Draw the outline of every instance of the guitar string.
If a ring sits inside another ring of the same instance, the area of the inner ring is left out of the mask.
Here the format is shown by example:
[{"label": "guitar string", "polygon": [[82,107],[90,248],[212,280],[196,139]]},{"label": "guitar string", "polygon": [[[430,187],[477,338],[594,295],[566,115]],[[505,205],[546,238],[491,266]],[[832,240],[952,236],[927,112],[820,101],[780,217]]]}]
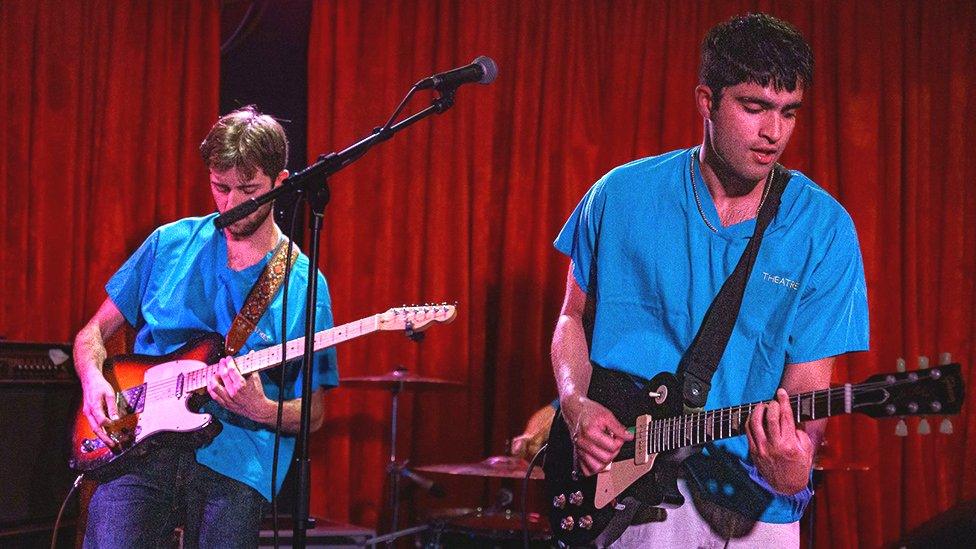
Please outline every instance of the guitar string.
[{"label": "guitar string", "polygon": [[[707,425],[712,424],[712,440],[724,438],[721,434],[726,429],[731,438],[733,430],[742,431],[742,413],[750,411],[763,402],[755,402],[721,409],[687,414],[652,420],[646,436],[648,448],[662,448],[659,452],[696,444],[685,444],[685,440],[698,434],[699,439],[708,438]],[[790,398],[792,408],[802,406],[802,401],[809,402],[812,407],[828,403],[836,397],[843,397],[848,387],[844,386],[835,386],[827,389],[809,392],[810,397],[801,399],[804,395],[796,395]],[[867,382],[850,386],[852,396],[901,385],[916,383],[921,380],[899,379],[892,382],[887,381]],[[714,437],[717,418],[720,436]],[[732,424],[733,415],[737,418],[739,425]],[[689,424],[696,430],[689,433]]]},{"label": "guitar string", "polygon": [[[647,433],[648,447],[664,451],[684,446],[695,445],[711,440],[728,436],[733,436],[733,432],[741,433],[744,414],[749,413],[759,403],[751,403],[723,409],[677,416],[655,420]],[[824,394],[813,395],[805,401],[816,407],[837,396],[838,390],[824,390]],[[715,436],[716,426],[719,433],[719,437]],[[844,388],[839,387],[841,394]]]},{"label": "guitar string", "polygon": [[[315,334],[315,345],[321,349],[333,346],[346,340],[360,336],[378,329],[379,323],[379,315],[369,317],[344,324]],[[154,401],[170,398],[175,394],[180,379],[178,375],[157,383],[148,383],[146,389],[146,401]],[[257,352],[253,355],[249,354],[238,358],[252,357],[248,362],[262,358],[255,369],[260,369],[280,362],[280,347],[270,347]],[[217,364],[209,364],[204,367],[184,373],[184,380],[201,377],[207,379],[214,374]],[[305,337],[299,337],[289,342],[288,355],[291,361],[291,351],[303,350]],[[373,330],[366,324],[374,320]],[[190,391],[205,387],[206,383],[198,387],[193,387]],[[134,388],[121,392],[125,395]],[[265,354],[264,357],[255,357],[260,354]],[[184,388],[188,384],[184,381]]]}]

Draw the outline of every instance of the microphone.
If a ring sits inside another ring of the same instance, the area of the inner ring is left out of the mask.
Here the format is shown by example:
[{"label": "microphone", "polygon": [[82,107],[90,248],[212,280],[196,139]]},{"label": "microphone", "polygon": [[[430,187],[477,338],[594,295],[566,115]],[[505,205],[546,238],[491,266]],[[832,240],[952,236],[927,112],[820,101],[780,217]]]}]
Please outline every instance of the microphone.
[{"label": "microphone", "polygon": [[415,483],[422,489],[428,492],[435,498],[443,498],[446,494],[445,490],[439,485],[432,480],[415,473],[408,468],[405,467],[399,470],[399,474]]},{"label": "microphone", "polygon": [[420,81],[416,85],[417,90],[455,88],[463,84],[471,82],[483,84],[489,84],[494,81],[497,76],[498,71],[496,63],[490,58],[486,56],[478,56],[471,64],[433,75]]}]

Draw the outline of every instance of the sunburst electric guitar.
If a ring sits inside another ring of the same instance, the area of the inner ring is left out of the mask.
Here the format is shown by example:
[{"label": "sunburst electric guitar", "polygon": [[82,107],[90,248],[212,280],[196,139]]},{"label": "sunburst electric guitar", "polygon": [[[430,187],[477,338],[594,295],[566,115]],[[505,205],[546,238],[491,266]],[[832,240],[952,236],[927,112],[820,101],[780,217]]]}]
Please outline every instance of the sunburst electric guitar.
[{"label": "sunburst electric guitar", "polygon": [[[103,367],[103,374],[116,390],[115,395],[120,417],[105,427],[116,446],[110,448],[97,437],[80,409],[77,413],[72,438],[70,464],[73,469],[94,476],[109,474],[129,456],[144,453],[159,444],[202,445],[215,437],[221,430],[221,423],[209,414],[197,412],[209,398],[206,388],[208,379],[215,374],[218,361],[223,355],[223,337],[213,332],[197,337],[176,351],[164,356],[120,355],[107,360]],[[314,335],[314,349],[318,351],[352,339],[379,331],[395,331],[420,332],[434,323],[449,323],[456,317],[456,306],[447,304],[392,308],[385,312],[319,332]],[[281,363],[281,345],[274,346],[237,357],[235,362],[243,375],[274,367]],[[302,358],[306,342],[304,337],[286,342],[286,361]]]},{"label": "sunburst electric guitar", "polygon": [[[683,413],[681,390],[674,375],[667,373],[659,374],[641,388],[629,381],[622,383],[595,367],[588,392],[590,398],[608,407],[623,424],[634,426],[635,441],[625,443],[615,461],[594,476],[583,476],[576,462],[573,443],[565,421],[557,416],[552,425],[544,467],[547,496],[550,500],[549,517],[555,537],[568,546],[591,545],[608,526],[616,513],[628,506],[619,504],[629,496],[653,506],[676,507],[685,502],[676,485],[678,467],[688,448],[745,433],[745,423],[756,403],[688,414]],[[949,364],[916,371],[874,375],[862,383],[845,385],[790,396],[794,417],[800,422],[858,412],[876,418],[912,415],[958,414],[965,396],[959,364]]]}]

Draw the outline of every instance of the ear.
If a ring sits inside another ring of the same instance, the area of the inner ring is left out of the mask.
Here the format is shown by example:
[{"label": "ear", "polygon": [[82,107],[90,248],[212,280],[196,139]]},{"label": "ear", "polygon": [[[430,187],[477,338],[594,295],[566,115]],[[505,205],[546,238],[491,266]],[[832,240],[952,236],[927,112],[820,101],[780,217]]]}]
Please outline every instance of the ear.
[{"label": "ear", "polygon": [[272,182],[272,188],[274,188],[281,184],[290,175],[288,170],[282,170],[278,175]]},{"label": "ear", "polygon": [[713,103],[713,95],[710,87],[700,83],[694,90],[696,106],[701,116],[706,120],[711,118],[711,115]]}]

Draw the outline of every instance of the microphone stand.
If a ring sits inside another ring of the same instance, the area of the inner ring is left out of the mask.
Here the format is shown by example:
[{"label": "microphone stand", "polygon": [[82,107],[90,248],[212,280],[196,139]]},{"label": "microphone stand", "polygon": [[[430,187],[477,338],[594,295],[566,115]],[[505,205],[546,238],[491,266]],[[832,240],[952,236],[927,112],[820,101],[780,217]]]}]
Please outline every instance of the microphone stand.
[{"label": "microphone stand", "polygon": [[[370,135],[341,151],[322,155],[311,165],[289,177],[278,187],[260,196],[249,200],[219,215],[214,221],[216,228],[222,229],[245,217],[256,210],[262,205],[284,194],[305,195],[309,202],[312,215],[310,221],[311,233],[306,301],[305,346],[302,361],[303,380],[301,393],[300,426],[294,460],[297,466],[298,482],[292,543],[295,548],[306,548],[306,531],[315,525],[309,518],[310,464],[308,456],[308,443],[310,431],[311,395],[311,368],[314,349],[317,286],[317,268],[319,257],[321,228],[325,209],[330,197],[328,178],[360,158],[375,144],[390,139],[395,133],[432,114],[441,114],[454,105],[456,88],[438,89],[439,94],[428,107],[397,123],[375,128]],[[415,85],[401,103],[400,109],[416,90]]]}]

